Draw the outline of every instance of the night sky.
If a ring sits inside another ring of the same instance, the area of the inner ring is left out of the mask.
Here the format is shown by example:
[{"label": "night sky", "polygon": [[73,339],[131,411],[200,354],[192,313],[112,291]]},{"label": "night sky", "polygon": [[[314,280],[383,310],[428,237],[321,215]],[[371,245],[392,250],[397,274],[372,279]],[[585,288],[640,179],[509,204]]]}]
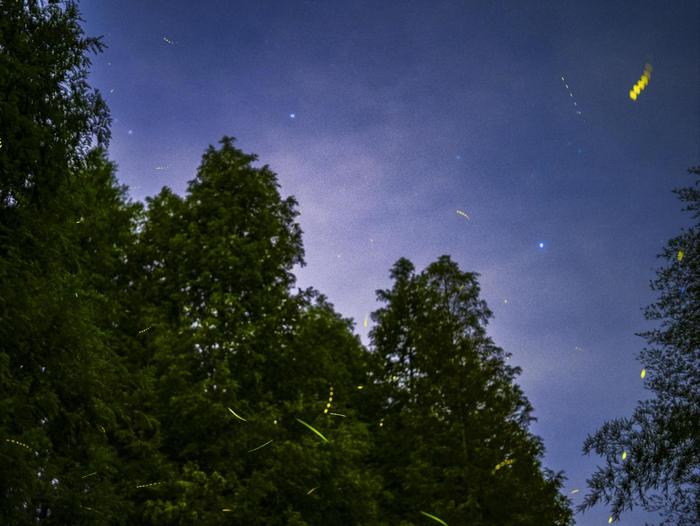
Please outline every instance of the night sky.
[{"label": "night sky", "polygon": [[[646,343],[634,333],[651,328],[641,310],[656,298],[648,285],[661,261],[656,258],[666,241],[691,222],[671,190],[694,183],[686,168],[700,164],[700,3],[692,0],[616,2],[612,1],[312,1],[130,1],[92,0],[79,3],[88,36],[103,36],[108,49],[93,60],[91,83],[104,94],[114,117],[109,155],[135,201],[156,194],[165,184],[182,195],[206,148],[227,135],[277,173],[283,198],[291,194],[299,200],[307,267],[296,269],[297,287],[313,286],[325,294],[343,316],[354,318],[357,332],[366,343],[365,314],[377,308],[375,289],[390,288],[389,270],[398,257],[408,257],[419,271],[446,253],[465,271],[479,272],[482,295],[495,314],[487,332],[524,370],[517,380],[535,409],[531,431],[542,437],[547,450],[543,464],[568,476],[564,491],[580,504],[599,457],[582,455],[583,440],[610,418],[630,416],[638,400],[648,398],[635,357]],[[575,518],[580,526],[606,525],[610,509],[601,505]],[[628,94],[649,63],[653,68],[649,84],[634,102]],[[637,526],[656,517],[636,510],[622,514],[621,525]]]}]

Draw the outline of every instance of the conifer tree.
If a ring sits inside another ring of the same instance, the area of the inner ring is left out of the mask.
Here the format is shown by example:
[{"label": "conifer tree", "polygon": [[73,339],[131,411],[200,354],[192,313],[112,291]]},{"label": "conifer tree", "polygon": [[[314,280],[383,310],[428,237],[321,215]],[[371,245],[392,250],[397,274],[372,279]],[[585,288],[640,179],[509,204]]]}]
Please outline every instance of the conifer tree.
[{"label": "conifer tree", "polygon": [[[594,450],[606,459],[606,467],[599,467],[587,484],[591,491],[579,507],[581,512],[601,502],[612,504],[611,517],[616,521],[625,510],[639,504],[647,511],[661,512],[663,525],[691,526],[700,523],[700,222],[669,241],[659,256],[668,262],[666,267],[657,270],[657,277],[651,284],[652,290],[659,292],[659,299],[645,309],[645,318],[661,322],[657,328],[640,334],[651,346],[640,353],[645,388],[653,391],[654,397],[640,402],[630,418],[621,418],[607,422],[594,434],[587,437],[582,450],[587,454]],[[700,219],[700,167],[694,167],[688,172],[696,177],[695,186],[673,190],[686,205],[685,211],[693,212],[693,219]]]},{"label": "conifer tree", "polygon": [[0,480],[0,522],[8,524],[102,524],[105,518],[92,507],[97,500],[105,510],[123,509],[125,502],[110,474],[118,471],[119,457],[107,434],[110,429],[110,408],[117,408],[121,371],[110,343],[114,333],[110,313],[119,309],[114,306],[114,280],[120,271],[122,242],[128,242],[131,212],[100,150],[87,154],[91,144],[106,144],[109,135],[107,110],[100,96],[86,85],[88,52],[102,50],[98,39],[84,38],[74,3],[8,1],[0,4],[0,252]]},{"label": "conifer tree", "polygon": [[[326,523],[371,524],[377,512],[371,496],[379,490],[374,477],[362,473],[362,462],[370,446],[367,428],[353,416],[356,386],[365,382],[366,353],[352,333],[349,322],[340,318],[322,296],[311,290],[291,294],[293,264],[303,264],[300,227],[293,221],[296,214],[294,198],[280,199],[275,174],[266,166],[253,168],[256,158],[233,147],[233,139],[224,137],[220,150],[209,147],[184,199],[166,189],[150,200],[135,254],[139,278],[134,286],[134,298],[147,335],[141,360],[153,366],[154,417],[161,423],[162,452],[173,472],[170,480],[148,490],[151,495],[144,504],[146,521],[153,524],[220,524],[226,520],[248,524]],[[324,412],[331,397],[331,408],[341,400],[345,408],[338,416]]]},{"label": "conifer tree", "polygon": [[540,460],[544,450],[541,440],[528,432],[532,408],[520,389],[513,381],[521,369],[505,365],[506,354],[486,336],[485,325],[491,314],[484,301],[479,299],[477,274],[461,272],[448,256],[442,256],[418,276],[409,260],[401,258],[392,269],[393,289],[378,291],[378,298],[387,304],[373,314],[376,326],[371,333],[373,349],[383,360],[373,389],[381,402],[375,409],[375,418],[382,420],[373,462],[386,484],[382,511],[386,512],[390,523],[418,524],[422,513],[432,514],[451,524],[572,524],[568,500],[559,494],[563,476],[546,470],[542,473]]}]

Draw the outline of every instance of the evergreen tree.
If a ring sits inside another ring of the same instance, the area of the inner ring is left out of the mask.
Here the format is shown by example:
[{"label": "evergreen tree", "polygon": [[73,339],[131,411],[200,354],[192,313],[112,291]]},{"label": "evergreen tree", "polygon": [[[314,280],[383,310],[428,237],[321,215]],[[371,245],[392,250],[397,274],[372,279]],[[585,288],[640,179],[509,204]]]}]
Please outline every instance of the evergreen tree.
[{"label": "evergreen tree", "polygon": [[115,335],[113,314],[120,311],[116,282],[121,273],[126,244],[130,243],[131,219],[135,208],[126,203],[125,190],[117,186],[103,150],[88,151],[91,144],[107,144],[109,116],[103,101],[85,82],[89,60],[86,53],[101,50],[100,40],[83,37],[75,4],[10,1],[0,3],[0,264],[0,481],[0,521],[4,524],[103,524],[106,516],[112,516],[116,525],[126,504],[115,476],[123,465],[108,433],[115,431],[111,416],[118,410],[124,372],[113,346]]},{"label": "evergreen tree", "polygon": [[448,256],[443,256],[417,276],[409,260],[401,259],[392,268],[393,289],[378,291],[378,298],[387,304],[372,315],[377,324],[370,334],[375,352],[383,362],[377,369],[373,398],[380,401],[373,416],[381,422],[373,464],[386,483],[382,510],[393,524],[417,524],[421,519],[421,512],[432,514],[451,524],[491,525],[496,524],[572,524],[569,501],[558,493],[562,483],[562,474],[541,473],[540,459],[544,451],[541,440],[527,432],[532,407],[513,380],[521,369],[504,364],[507,355],[486,336],[485,325],[492,313],[480,298],[476,274],[461,272]]},{"label": "evergreen tree", "polygon": [[[172,469],[171,477],[162,484],[148,489],[144,520],[152,524],[221,524],[224,520],[248,524],[303,524],[326,523],[372,524],[376,510],[370,495],[379,490],[376,481],[362,474],[360,462],[370,446],[366,426],[354,419],[351,405],[357,385],[365,381],[366,355],[346,320],[341,319],[323,297],[312,291],[289,294],[294,281],[290,267],[304,262],[294,198],[280,199],[275,175],[267,166],[253,168],[254,157],[234,148],[232,138],[224,137],[220,151],[210,147],[184,199],[165,189],[150,201],[134,257],[137,263],[134,303],[145,328],[145,348],[133,361],[153,366],[154,417],[161,423],[162,450]],[[348,408],[340,417],[323,412],[331,387]],[[319,430],[329,441],[322,440],[301,422]]]},{"label": "evergreen tree", "polygon": [[86,80],[90,63],[89,52],[102,52],[104,45],[99,38],[84,37],[76,4],[72,2],[25,0],[4,0],[0,5],[0,137],[2,144],[0,151],[0,224],[4,225],[12,219],[7,209],[44,199],[51,201],[54,193],[68,176],[68,168],[76,168],[92,144],[106,146],[109,139],[109,112],[99,92],[91,90]]},{"label": "evergreen tree", "polygon": [[[660,511],[665,525],[687,526],[700,524],[700,222],[669,241],[660,256],[669,262],[668,267],[657,269],[657,278],[650,286],[660,294],[658,301],[645,309],[645,318],[661,322],[659,328],[639,334],[653,347],[645,349],[640,353],[645,388],[654,392],[655,397],[639,402],[631,418],[616,419],[605,423],[595,434],[586,438],[583,449],[586,455],[593,451],[606,458],[606,466],[598,468],[588,483],[591,492],[578,509],[583,512],[602,500],[606,505],[612,503],[611,517],[616,521],[623,511],[639,503],[646,511]],[[687,206],[684,210],[694,212],[693,219],[700,218],[700,178],[694,186],[673,190]],[[689,170],[690,174],[700,175],[700,166]]]}]

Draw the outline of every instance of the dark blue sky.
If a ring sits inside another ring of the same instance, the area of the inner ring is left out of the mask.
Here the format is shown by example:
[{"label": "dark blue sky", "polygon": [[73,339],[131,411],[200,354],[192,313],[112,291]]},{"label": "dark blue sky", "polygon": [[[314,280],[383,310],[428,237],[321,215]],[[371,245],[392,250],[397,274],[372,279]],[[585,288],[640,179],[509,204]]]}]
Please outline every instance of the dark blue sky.
[{"label": "dark blue sky", "polygon": [[[103,35],[108,50],[94,59],[91,82],[105,94],[114,118],[110,157],[119,164],[119,178],[139,201],[166,185],[181,193],[195,174],[205,149],[226,134],[237,137],[237,145],[277,171],[283,197],[292,193],[299,200],[307,266],[297,271],[298,286],[319,288],[344,316],[355,318],[357,333],[367,342],[364,315],[377,308],[374,290],[390,287],[389,268],[401,256],[411,259],[419,271],[442,254],[450,254],[463,270],[479,272],[483,296],[495,314],[488,332],[524,371],[518,380],[535,409],[532,431],[545,439],[545,466],[567,473],[566,492],[579,504],[585,492],[585,482],[601,459],[581,455],[583,440],[606,420],[630,415],[638,399],[647,398],[635,356],[645,343],[633,333],[650,328],[640,309],[655,299],[649,287],[662,245],[691,221],[670,190],[692,183],[686,168],[700,164],[700,3],[688,0],[658,1],[356,1],[125,1],[93,0],[80,3],[88,35]],[[580,526],[606,525],[610,510],[602,505],[576,518]],[[635,102],[628,95],[649,62],[653,67],[651,82]],[[655,517],[636,510],[624,514],[619,525],[636,526]]]}]

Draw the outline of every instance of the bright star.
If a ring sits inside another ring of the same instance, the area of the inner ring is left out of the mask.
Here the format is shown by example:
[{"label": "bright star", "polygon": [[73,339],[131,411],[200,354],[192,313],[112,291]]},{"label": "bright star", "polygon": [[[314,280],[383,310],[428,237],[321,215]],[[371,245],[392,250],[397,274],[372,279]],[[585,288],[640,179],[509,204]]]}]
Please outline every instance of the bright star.
[{"label": "bright star", "polygon": [[295,114],[293,113],[292,113],[288,116],[292,119],[296,118],[295,117]]},{"label": "bright star", "polygon": [[544,248],[544,243],[542,242],[539,243],[539,248]]}]

